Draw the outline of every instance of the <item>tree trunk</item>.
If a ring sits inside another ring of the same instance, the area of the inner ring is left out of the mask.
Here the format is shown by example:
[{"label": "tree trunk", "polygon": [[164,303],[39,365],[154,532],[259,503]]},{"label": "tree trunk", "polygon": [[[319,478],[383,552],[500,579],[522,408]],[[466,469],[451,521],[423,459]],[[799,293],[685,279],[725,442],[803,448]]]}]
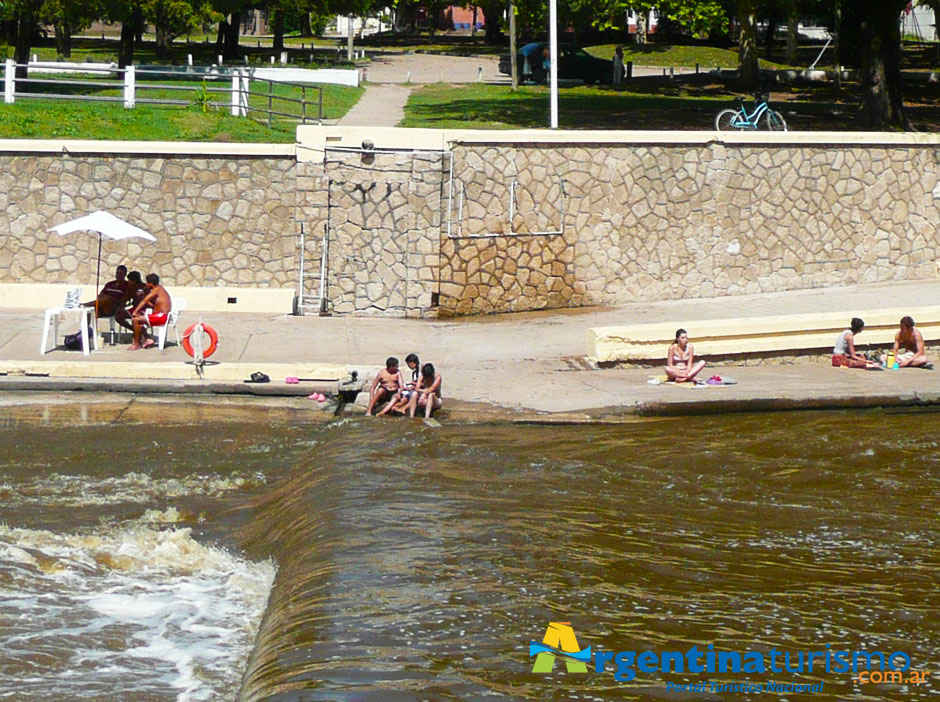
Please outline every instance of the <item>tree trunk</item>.
[{"label": "tree trunk", "polygon": [[169,40],[167,26],[169,21],[165,9],[161,6],[156,13],[154,17],[155,41],[155,48],[156,56],[161,59],[165,59],[169,57],[170,53]]},{"label": "tree trunk", "polygon": [[133,64],[134,58],[134,39],[135,33],[132,18],[126,16],[122,24],[119,45],[119,68],[123,68]]},{"label": "tree trunk", "polygon": [[155,36],[155,51],[157,58],[164,59],[168,58],[169,54],[169,49],[167,43],[167,36],[163,22],[156,18],[154,19]]},{"label": "tree trunk", "polygon": [[224,17],[219,23],[217,33],[216,45],[215,47],[217,52],[221,52],[224,48],[225,44],[225,39],[228,29],[228,21]]},{"label": "tree trunk", "polygon": [[477,28],[478,6],[474,3],[472,13],[471,32],[471,36],[474,37],[476,36]]},{"label": "tree trunk", "polygon": [[503,3],[498,0],[488,0],[488,2],[482,7],[485,21],[485,43],[488,45],[497,45],[501,42],[502,36],[499,27],[500,18],[505,7]]},{"label": "tree trunk", "polygon": [[755,0],[738,0],[738,17],[740,26],[738,80],[741,89],[754,92],[758,87],[760,78],[756,37],[756,19]]},{"label": "tree trunk", "polygon": [[276,8],[273,12],[273,50],[277,55],[284,50],[284,39],[285,17],[284,9]]},{"label": "tree trunk", "polygon": [[302,36],[307,37],[313,36],[312,27],[310,19],[310,13],[305,11],[301,13],[300,22],[300,32]]},{"label": "tree trunk", "polygon": [[16,16],[16,34],[14,48],[14,60],[16,64],[24,64],[24,67],[16,67],[15,74],[15,79],[26,79],[28,75],[28,69],[25,65],[29,63],[30,57],[31,42],[37,19],[36,14],[30,6]]},{"label": "tree trunk", "polygon": [[56,38],[56,53],[64,58],[71,58],[72,32],[71,24],[68,20],[62,19],[54,23],[54,27]]},{"label": "tree trunk", "polygon": [[146,27],[146,22],[143,15],[143,9],[138,5],[134,7],[132,17],[133,21],[134,41],[136,47],[141,47],[143,40],[143,34]]},{"label": "tree trunk", "polygon": [[646,44],[647,40],[647,13],[643,10],[638,10],[636,16],[636,31],[634,36],[636,44],[641,45]]},{"label": "tree trunk", "polygon": [[239,50],[240,16],[239,12],[233,11],[227,24],[224,38],[223,59],[227,61],[236,61],[239,57]]},{"label": "tree trunk", "polygon": [[797,61],[798,31],[799,16],[795,0],[791,0],[788,9],[787,39],[786,44],[786,56],[785,60],[788,65],[795,66]]},{"label": "tree trunk", "polygon": [[767,25],[764,36],[764,47],[769,50],[773,44],[779,22],[776,10],[772,7],[769,12],[768,16]]},{"label": "tree trunk", "polygon": [[862,115],[867,126],[876,130],[893,129],[913,129],[904,111],[901,90],[900,62],[901,58],[899,16],[905,4],[896,0],[864,0],[858,9],[861,20],[861,31]]}]

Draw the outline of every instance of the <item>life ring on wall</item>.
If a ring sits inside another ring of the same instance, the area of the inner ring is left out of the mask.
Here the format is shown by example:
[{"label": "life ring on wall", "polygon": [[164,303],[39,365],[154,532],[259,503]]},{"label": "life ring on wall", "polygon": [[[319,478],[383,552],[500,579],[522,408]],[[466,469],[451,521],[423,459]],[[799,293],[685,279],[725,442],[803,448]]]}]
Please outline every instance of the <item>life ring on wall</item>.
[{"label": "life ring on wall", "polygon": [[182,339],[182,346],[185,352],[192,357],[195,357],[194,349],[190,341],[191,336],[198,326],[201,326],[206,335],[210,338],[208,347],[204,348],[202,354],[203,358],[207,358],[214,354],[218,347],[219,339],[217,332],[210,326],[203,323],[199,322],[193,324],[185,330]]}]

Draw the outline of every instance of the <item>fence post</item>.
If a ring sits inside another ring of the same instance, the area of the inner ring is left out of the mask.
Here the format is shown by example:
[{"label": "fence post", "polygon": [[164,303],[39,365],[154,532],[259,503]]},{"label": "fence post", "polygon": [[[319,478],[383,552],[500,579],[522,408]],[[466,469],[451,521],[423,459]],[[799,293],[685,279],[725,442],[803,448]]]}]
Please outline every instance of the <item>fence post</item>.
[{"label": "fence post", "polygon": [[124,70],[124,105],[125,109],[133,109],[135,106],[135,67],[132,65],[128,65]]},{"label": "fence post", "polygon": [[12,104],[15,100],[15,65],[14,60],[9,58],[5,60],[4,89],[4,102],[7,104]]},{"label": "fence post", "polygon": [[237,69],[232,72],[231,81],[231,115],[236,117],[241,116],[241,98],[240,94],[241,86],[241,73],[240,69]]},{"label": "fence post", "polygon": [[271,127],[273,120],[273,81],[268,80],[268,126]]},{"label": "fence post", "polygon": [[241,70],[242,78],[240,96],[242,101],[241,105],[242,115],[248,117],[249,115],[250,85],[250,75],[247,70]]}]

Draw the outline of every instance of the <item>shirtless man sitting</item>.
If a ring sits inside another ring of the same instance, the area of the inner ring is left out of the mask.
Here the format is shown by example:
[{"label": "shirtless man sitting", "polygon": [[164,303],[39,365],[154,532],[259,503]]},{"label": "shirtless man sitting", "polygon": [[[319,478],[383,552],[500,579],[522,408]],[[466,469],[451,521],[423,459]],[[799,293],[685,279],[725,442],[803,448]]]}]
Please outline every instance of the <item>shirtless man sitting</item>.
[{"label": "shirtless man sitting", "polygon": [[915,323],[911,316],[904,316],[900,321],[900,328],[896,335],[894,345],[892,350],[899,367],[923,367],[928,364],[922,332],[915,328]]},{"label": "shirtless man sitting", "polygon": [[370,392],[370,401],[366,412],[366,416],[371,416],[374,409],[380,401],[387,400],[386,405],[378,416],[388,413],[401,397],[402,388],[405,384],[402,374],[399,369],[399,360],[394,357],[389,357],[386,362],[386,368],[378,373],[372,385]]},{"label": "shirtless man sitting", "polygon": [[[145,333],[145,326],[160,326],[166,324],[171,307],[171,299],[166,289],[159,284],[159,278],[158,274],[151,273],[146,276],[146,284],[147,293],[131,312],[132,318],[134,342],[128,350],[137,350],[155,345],[154,341]],[[147,311],[147,307],[153,307],[151,311]],[[143,337],[147,337],[145,342]]]},{"label": "shirtless man sitting", "polygon": [[105,318],[114,316],[117,311],[123,307],[127,299],[128,283],[126,279],[127,273],[127,267],[122,264],[117,267],[115,273],[115,279],[105,284],[94,301],[82,303],[84,307],[95,307],[97,318]]}]

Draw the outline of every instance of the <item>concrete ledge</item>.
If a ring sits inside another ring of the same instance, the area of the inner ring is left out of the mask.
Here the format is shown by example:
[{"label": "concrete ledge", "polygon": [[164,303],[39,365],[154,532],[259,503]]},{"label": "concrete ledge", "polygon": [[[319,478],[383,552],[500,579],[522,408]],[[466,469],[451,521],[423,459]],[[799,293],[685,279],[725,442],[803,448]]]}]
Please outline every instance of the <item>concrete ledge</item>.
[{"label": "concrete ledge", "polygon": [[[697,356],[723,356],[775,352],[788,352],[817,349],[821,352],[830,352],[838,333],[847,328],[851,317],[858,316],[866,322],[866,328],[857,340],[859,346],[892,344],[902,315],[912,315],[926,342],[940,340],[940,306],[859,311],[855,313],[828,313],[691,321],[686,325]],[[598,327],[587,330],[589,353],[599,362],[606,363],[622,361],[664,359],[679,324],[650,324]]]},{"label": "concrete ledge", "polygon": [[102,154],[110,156],[131,155],[151,155],[159,157],[186,155],[196,156],[237,157],[273,157],[292,158],[295,154],[295,144],[224,143],[208,142],[117,141],[93,140],[70,140],[0,139],[0,154],[44,153],[81,154]]},{"label": "concrete ledge", "polygon": [[[292,314],[296,290],[291,288],[207,287],[189,287],[167,286],[170,295],[184,298],[187,302],[186,311],[275,313]],[[16,308],[39,309],[61,306],[65,299],[67,291],[80,286],[63,283],[33,284],[0,283],[0,308]],[[95,295],[94,284],[83,284],[82,301],[94,300]],[[110,278],[110,274],[102,279],[102,285]]]},{"label": "concrete ledge", "polygon": [[259,384],[197,380],[169,380],[118,378],[98,378],[0,377],[0,392],[84,392],[159,395],[243,395],[261,397],[305,397],[316,391],[328,395],[331,399],[324,403],[311,402],[311,408],[335,410],[339,386],[335,383],[288,385],[280,383]]},{"label": "concrete ledge", "polygon": [[[0,374],[9,377],[45,376],[58,379],[71,378],[122,380],[126,379],[143,380],[200,380],[194,365],[184,362],[116,362],[84,360],[52,361],[5,360],[0,362]],[[351,368],[344,365],[327,364],[275,363],[225,363],[205,365],[203,382],[243,382],[255,371],[267,374],[271,380],[270,385],[285,385],[286,377],[298,377],[322,384],[334,384],[345,381],[350,377]],[[358,367],[360,380],[368,375],[372,368]],[[289,388],[313,387],[309,381]]]},{"label": "concrete ledge", "polygon": [[919,407],[938,403],[937,398],[931,395],[922,396],[918,393],[906,394],[839,396],[807,398],[761,398],[718,400],[703,402],[690,401],[684,402],[640,402],[633,409],[638,416],[684,416],[718,414],[784,411],[868,409],[888,407]]},{"label": "concrete ledge", "polygon": [[534,129],[520,130],[449,130],[382,127],[352,127],[308,125],[297,127],[298,161],[314,161],[322,158],[322,153],[327,147],[360,150],[364,140],[371,140],[376,150],[445,150],[460,144],[607,144],[670,145],[723,144],[731,146],[770,145],[788,146],[829,145],[852,147],[861,146],[940,146],[940,134],[877,132],[778,132],[745,131],[723,132],[713,131],[569,130]]}]

